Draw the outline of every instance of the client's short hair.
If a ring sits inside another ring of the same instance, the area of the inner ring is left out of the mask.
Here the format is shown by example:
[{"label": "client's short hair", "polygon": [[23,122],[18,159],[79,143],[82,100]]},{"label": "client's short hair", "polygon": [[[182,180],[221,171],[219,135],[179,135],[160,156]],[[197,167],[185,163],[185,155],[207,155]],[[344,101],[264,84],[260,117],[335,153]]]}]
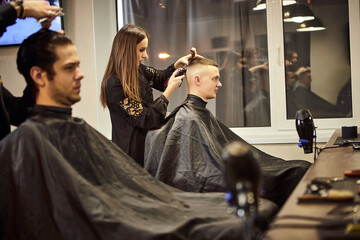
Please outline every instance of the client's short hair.
[{"label": "client's short hair", "polygon": [[198,56],[190,60],[188,66],[190,67],[197,64],[206,65],[208,65],[218,67],[218,65],[214,60]]},{"label": "client's short hair", "polygon": [[19,49],[17,55],[17,66],[18,70],[24,77],[28,85],[30,85],[34,95],[37,91],[36,86],[30,75],[30,71],[33,66],[37,66],[44,70],[47,74],[50,80],[52,80],[55,73],[53,67],[54,63],[59,59],[54,49],[58,46],[63,46],[73,44],[72,41],[63,34],[44,28],[35,33],[31,35],[26,39],[24,40]]}]

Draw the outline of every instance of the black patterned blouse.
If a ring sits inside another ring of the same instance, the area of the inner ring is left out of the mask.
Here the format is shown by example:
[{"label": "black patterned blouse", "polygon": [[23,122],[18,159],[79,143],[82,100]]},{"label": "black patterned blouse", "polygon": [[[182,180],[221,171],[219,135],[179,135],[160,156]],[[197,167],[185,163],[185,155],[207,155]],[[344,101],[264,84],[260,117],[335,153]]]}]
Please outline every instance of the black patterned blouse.
[{"label": "black patterned blouse", "polygon": [[139,85],[142,102],[133,101],[125,96],[122,85],[119,79],[114,75],[109,78],[106,85],[106,93],[107,105],[109,109],[112,125],[112,140],[138,163],[143,167],[144,155],[144,150],[145,138],[148,130],[159,128],[166,114],[168,103],[166,97],[162,95],[154,101],[153,96],[152,87],[160,91],[165,91],[167,80],[175,70],[174,65],[169,66],[166,70],[159,70],[140,64],[139,69]]}]

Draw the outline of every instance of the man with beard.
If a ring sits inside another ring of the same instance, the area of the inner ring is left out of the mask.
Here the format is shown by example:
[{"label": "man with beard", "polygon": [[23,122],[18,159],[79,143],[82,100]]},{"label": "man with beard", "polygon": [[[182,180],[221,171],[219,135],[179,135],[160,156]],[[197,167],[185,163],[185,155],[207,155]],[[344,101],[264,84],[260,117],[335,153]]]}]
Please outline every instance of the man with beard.
[{"label": "man with beard", "polygon": [[[8,26],[15,24],[17,18],[22,19],[27,17],[31,17],[38,20],[45,17],[48,19],[40,24],[44,27],[50,27],[52,21],[55,17],[60,8],[56,6],[49,6],[48,2],[44,1],[2,1],[0,4],[0,37],[2,37]],[[34,105],[34,100],[31,94],[31,88],[25,88],[22,97],[15,97],[4,85],[0,75],[0,140],[10,133],[11,130],[10,125],[19,126],[28,116],[27,109]]]}]

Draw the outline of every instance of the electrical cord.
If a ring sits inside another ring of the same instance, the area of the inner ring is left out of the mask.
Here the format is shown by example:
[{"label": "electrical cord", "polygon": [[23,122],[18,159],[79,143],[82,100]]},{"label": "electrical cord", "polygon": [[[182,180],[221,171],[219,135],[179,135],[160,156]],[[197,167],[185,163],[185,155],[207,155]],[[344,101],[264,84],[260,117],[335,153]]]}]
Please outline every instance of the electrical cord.
[{"label": "electrical cord", "polygon": [[324,150],[329,149],[331,149],[343,147],[345,146],[339,146],[341,145],[337,146],[334,146],[321,148],[317,148],[318,152],[319,153]]},{"label": "electrical cord", "polygon": [[343,145],[333,146],[321,148],[318,148],[316,145],[316,128],[318,127],[315,127],[314,130],[315,134],[314,135],[314,162],[316,159],[316,153],[318,157],[320,153],[324,150],[328,149],[332,149],[336,148],[345,147],[349,145]]}]

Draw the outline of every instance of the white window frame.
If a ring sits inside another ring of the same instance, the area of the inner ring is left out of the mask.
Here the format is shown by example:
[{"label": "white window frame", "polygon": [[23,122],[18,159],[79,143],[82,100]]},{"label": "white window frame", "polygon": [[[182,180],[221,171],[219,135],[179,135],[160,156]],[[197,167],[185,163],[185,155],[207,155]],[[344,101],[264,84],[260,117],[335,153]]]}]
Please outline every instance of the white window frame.
[{"label": "white window frame", "polygon": [[[270,90],[271,127],[252,127],[230,128],[237,134],[249,142],[255,144],[280,143],[291,143],[298,142],[298,137],[295,126],[295,120],[286,120],[286,95],[285,84],[284,61],[284,49],[282,9],[282,0],[267,0],[267,17],[269,68]],[[360,93],[360,83],[358,79],[360,78],[360,15],[360,5],[358,0],[349,0],[350,55],[351,67],[351,78],[353,109],[353,118],[314,119],[315,126],[317,127],[317,142],[326,142],[335,130],[341,128],[341,126],[360,126],[360,97],[355,93]]]}]

